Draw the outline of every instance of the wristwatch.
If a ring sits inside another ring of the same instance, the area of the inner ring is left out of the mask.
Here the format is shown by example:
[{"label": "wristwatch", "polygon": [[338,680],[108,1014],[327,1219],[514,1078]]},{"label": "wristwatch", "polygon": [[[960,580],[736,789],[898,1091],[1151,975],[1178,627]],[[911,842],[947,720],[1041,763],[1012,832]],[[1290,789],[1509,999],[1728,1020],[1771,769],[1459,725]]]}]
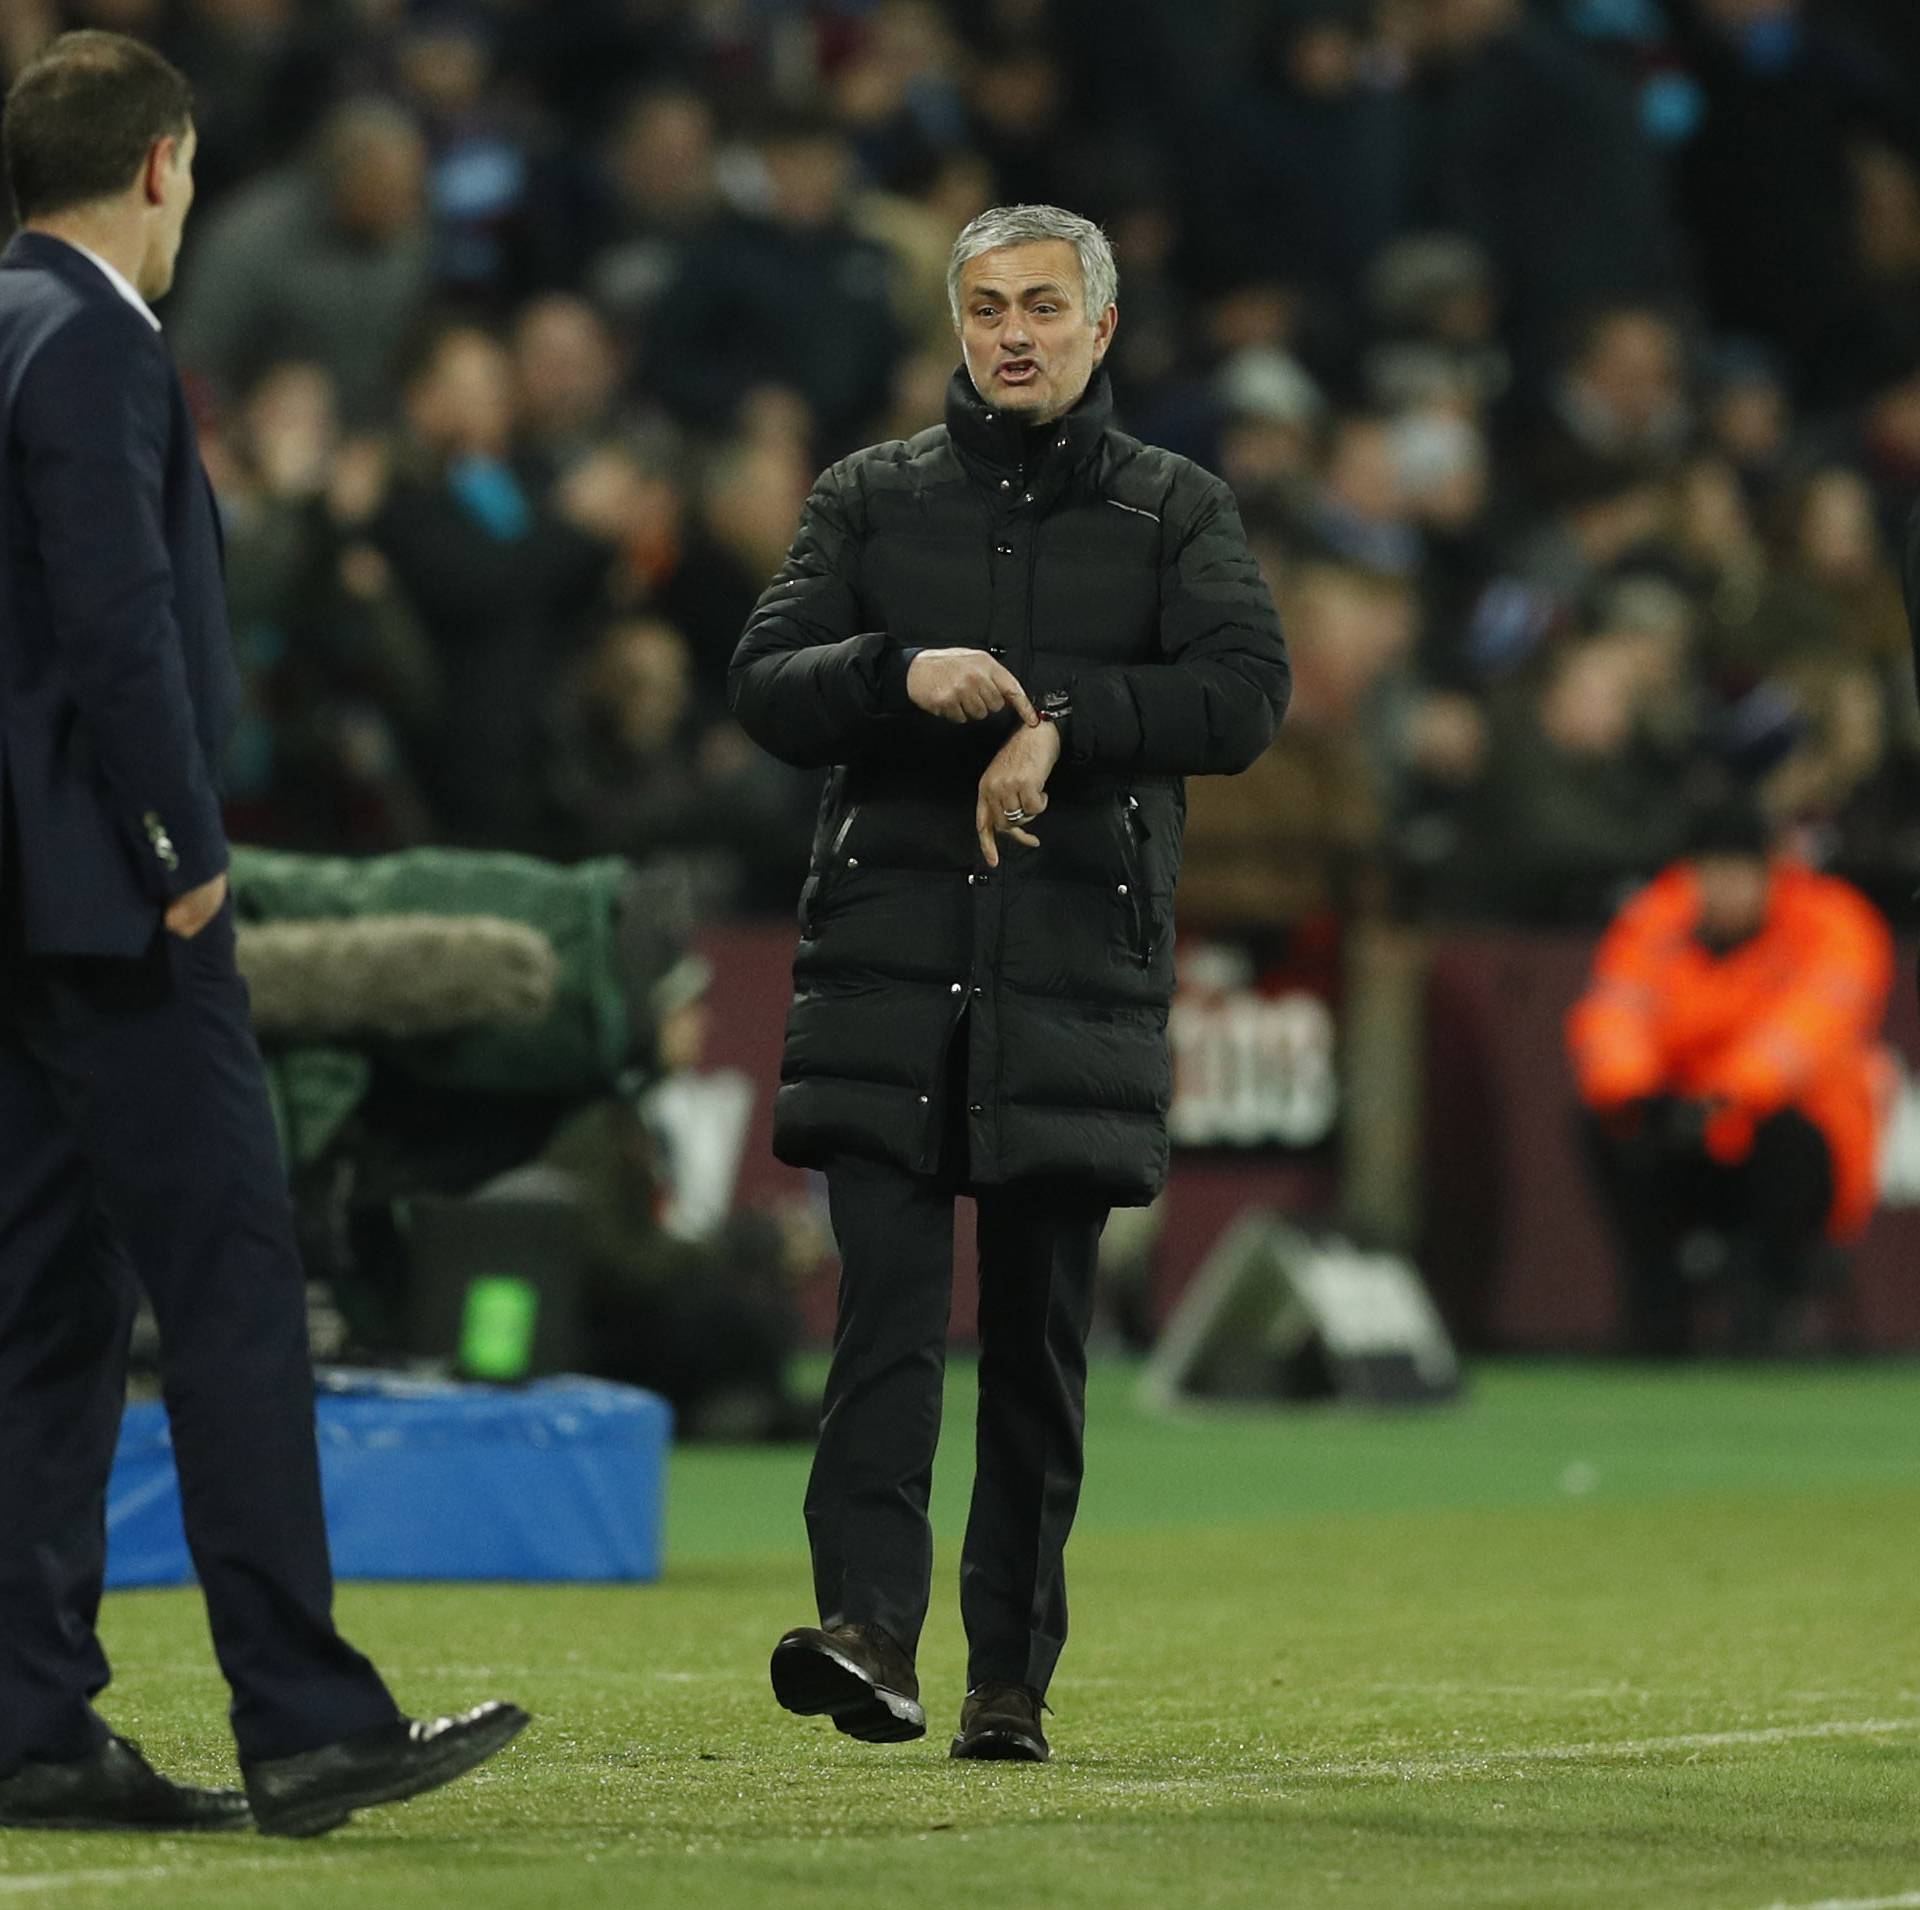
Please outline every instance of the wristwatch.
[{"label": "wristwatch", "polygon": [[1044,692],[1035,701],[1034,708],[1042,721],[1063,724],[1072,716],[1072,701],[1071,692],[1066,690]]}]

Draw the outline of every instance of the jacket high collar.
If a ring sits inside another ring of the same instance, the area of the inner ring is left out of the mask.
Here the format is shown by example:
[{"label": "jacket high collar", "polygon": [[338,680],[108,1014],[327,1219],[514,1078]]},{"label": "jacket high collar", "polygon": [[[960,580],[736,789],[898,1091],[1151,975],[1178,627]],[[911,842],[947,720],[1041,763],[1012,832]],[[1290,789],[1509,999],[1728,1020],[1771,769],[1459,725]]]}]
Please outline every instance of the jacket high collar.
[{"label": "jacket high collar", "polygon": [[1050,483],[1086,459],[1112,424],[1114,408],[1110,381],[1104,367],[1096,367],[1085,393],[1070,412],[1044,426],[1028,425],[1018,414],[994,410],[979,397],[963,363],[947,387],[946,421],[955,450],[973,475],[996,482],[1008,476],[1034,481],[1044,471]]}]

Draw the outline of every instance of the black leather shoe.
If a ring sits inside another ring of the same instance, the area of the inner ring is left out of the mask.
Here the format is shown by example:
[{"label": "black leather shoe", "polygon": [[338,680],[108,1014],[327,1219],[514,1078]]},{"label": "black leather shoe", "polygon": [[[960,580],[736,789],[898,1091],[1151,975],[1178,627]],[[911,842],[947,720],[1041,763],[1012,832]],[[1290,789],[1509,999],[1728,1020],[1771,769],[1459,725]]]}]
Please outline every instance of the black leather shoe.
[{"label": "black leather shoe", "polygon": [[1040,1721],[1043,1702],[1037,1692],[1022,1684],[989,1682],[970,1690],[963,1704],[959,1733],[952,1743],[950,1755],[957,1759],[1046,1762],[1052,1755]]},{"label": "black leather shoe", "polygon": [[155,1772],[135,1743],[111,1736],[93,1755],[75,1762],[27,1763],[0,1782],[0,1826],[49,1830],[136,1830],[158,1832],[234,1831],[249,1828],[253,1819],[245,1795],[237,1790],[199,1788],[177,1784]]},{"label": "black leather shoe", "polygon": [[404,1800],[448,1784],[496,1754],[530,1722],[528,1714],[512,1704],[491,1702],[455,1717],[428,1722],[405,1719],[305,1753],[243,1765],[243,1775],[257,1828],[265,1835],[309,1838],[340,1827],[356,1810]]},{"label": "black leather shoe", "polygon": [[911,1657],[886,1631],[876,1626],[855,1623],[830,1629],[800,1628],[785,1633],[773,1651],[770,1669],[774,1693],[781,1706],[800,1715],[830,1715],[838,1731],[867,1743],[890,1743],[914,1740],[925,1735],[925,1715],[919,1703],[917,1678]]}]

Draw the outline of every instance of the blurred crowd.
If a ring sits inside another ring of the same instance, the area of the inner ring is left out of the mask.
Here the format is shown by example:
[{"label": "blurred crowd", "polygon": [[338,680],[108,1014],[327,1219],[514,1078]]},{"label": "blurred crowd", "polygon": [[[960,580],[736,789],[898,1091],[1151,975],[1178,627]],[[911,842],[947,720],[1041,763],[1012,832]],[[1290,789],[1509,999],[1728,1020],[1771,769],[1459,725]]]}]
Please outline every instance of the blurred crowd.
[{"label": "blurred crowd", "polygon": [[808,847],[811,783],[756,753],[725,716],[726,662],[823,461],[936,422],[954,363],[943,266],[959,225],[991,202],[1055,200],[1102,220],[1117,248],[1122,321],[1109,363],[1125,427],[1202,460],[1232,483],[1294,648],[1296,703],[1279,742],[1245,780],[1194,787],[1183,923],[1281,929],[1336,910],[1589,922],[1681,848],[1694,788],[1744,782],[1808,857],[1900,906],[1920,865],[1920,736],[1898,566],[1920,487],[1920,112],[1910,9],[1831,0],[520,0],[11,0],[0,12],[0,59],[14,66],[60,27],[99,24],[151,38],[191,76],[199,102],[201,199],[165,324],[189,381],[223,514],[249,710],[229,771],[235,834],[278,847],[374,852],[429,841],[678,861],[712,910],[788,909]]}]

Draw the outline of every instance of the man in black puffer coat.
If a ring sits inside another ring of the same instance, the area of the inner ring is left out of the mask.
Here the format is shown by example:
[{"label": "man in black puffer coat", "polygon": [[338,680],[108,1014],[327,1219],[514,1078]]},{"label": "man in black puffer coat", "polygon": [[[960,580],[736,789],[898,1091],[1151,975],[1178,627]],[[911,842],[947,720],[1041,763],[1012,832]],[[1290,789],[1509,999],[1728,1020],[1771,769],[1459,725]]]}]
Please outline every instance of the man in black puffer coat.
[{"label": "man in black puffer coat", "polygon": [[871,1742],[923,1735],[913,1658],[930,1591],[928,1492],[939,1423],[956,1193],[977,1199],[981,1291],[978,1461],[961,1577],[970,1684],[955,1755],[1044,1759],[1040,1706],[1067,1631],[1062,1557],[1081,1482],[1085,1364],[1098,1238],[1111,1205],[1147,1203],[1166,1179],[1174,895],[1189,774],[1240,772],[1266,749],[1286,704],[1290,676],[1277,619],[1225,486],[1192,464],[1118,433],[1102,360],[1116,324],[1114,261],[1098,227],[1053,207],[1011,207],[983,214],[957,240],[948,282],[966,364],[951,384],[946,425],[842,460],[817,483],[788,558],[753,612],[731,668],[731,704],[748,733],[788,763],[831,767],[800,910],[802,936],[774,1129],[781,1159],[824,1169],[843,1268],[838,1329],[807,1513],[822,1626],[787,1634],[772,1661],[779,1700]]}]

